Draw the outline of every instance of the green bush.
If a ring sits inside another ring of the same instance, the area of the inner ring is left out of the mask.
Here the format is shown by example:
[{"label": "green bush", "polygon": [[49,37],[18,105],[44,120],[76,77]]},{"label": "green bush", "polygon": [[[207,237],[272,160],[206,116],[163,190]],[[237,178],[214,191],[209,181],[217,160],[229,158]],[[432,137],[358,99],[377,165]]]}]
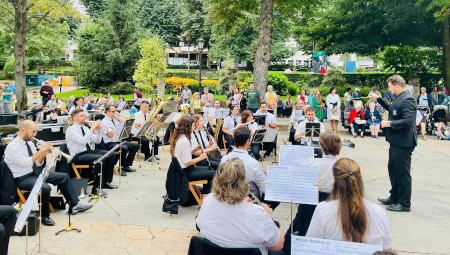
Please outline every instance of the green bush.
[{"label": "green bush", "polygon": [[248,78],[249,79],[253,80],[253,76],[252,72],[248,71],[238,71],[236,74],[238,82],[247,82]]},{"label": "green bush", "polygon": [[199,87],[199,83],[198,80],[194,80],[196,81],[192,81],[189,86],[189,88],[192,92],[193,93],[197,91],[198,91]]},{"label": "green bush", "polygon": [[295,85],[290,85],[287,87],[287,91],[289,95],[294,96],[298,95],[299,91],[299,87],[298,87]]},{"label": "green bush", "polygon": [[165,78],[174,77],[189,78],[193,79],[198,80],[198,73],[196,73],[185,71],[169,71],[165,74]]},{"label": "green bush", "polygon": [[[168,65],[167,68],[172,69],[188,69],[188,66],[186,65]],[[190,64],[189,69],[199,69],[199,65],[191,65]],[[207,69],[207,66],[206,65],[202,65],[202,69],[205,70]]]},{"label": "green bush", "polygon": [[13,59],[11,59],[7,62],[6,62],[3,68],[4,71],[9,78],[14,78],[14,70],[15,60]]},{"label": "green bush", "polygon": [[7,75],[4,71],[0,71],[0,80],[5,80],[9,77]]},{"label": "green bush", "polygon": [[268,85],[272,85],[274,87],[274,91],[278,94],[282,95],[286,93],[287,93],[287,89],[288,85],[293,84],[289,80],[284,74],[273,72],[269,72],[268,77],[267,83]]},{"label": "green bush", "polygon": [[33,57],[26,58],[27,66],[28,64],[29,69],[33,69],[36,68],[38,64],[42,65],[48,62],[47,58],[35,56]]},{"label": "green bush", "polygon": [[134,93],[134,86],[129,82],[118,82],[112,86],[111,89],[111,93],[114,94],[130,94]]},{"label": "green bush", "polygon": [[12,57],[7,55],[0,55],[0,68],[3,68],[6,63],[12,59]]},{"label": "green bush", "polygon": [[322,80],[322,84],[323,86],[336,87],[340,87],[345,85],[346,83],[346,81],[344,77],[341,72],[338,71],[333,69],[330,69],[325,75],[324,79]]}]

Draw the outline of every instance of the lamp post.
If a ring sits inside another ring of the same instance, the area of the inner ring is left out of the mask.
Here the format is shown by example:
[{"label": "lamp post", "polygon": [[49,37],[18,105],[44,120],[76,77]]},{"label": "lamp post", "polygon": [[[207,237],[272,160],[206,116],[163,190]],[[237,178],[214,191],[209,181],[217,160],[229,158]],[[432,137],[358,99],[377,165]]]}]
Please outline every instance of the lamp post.
[{"label": "lamp post", "polygon": [[201,95],[202,91],[202,86],[201,82],[202,76],[202,52],[204,45],[204,40],[203,38],[199,38],[198,41],[198,47],[200,48],[199,65],[199,92]]}]

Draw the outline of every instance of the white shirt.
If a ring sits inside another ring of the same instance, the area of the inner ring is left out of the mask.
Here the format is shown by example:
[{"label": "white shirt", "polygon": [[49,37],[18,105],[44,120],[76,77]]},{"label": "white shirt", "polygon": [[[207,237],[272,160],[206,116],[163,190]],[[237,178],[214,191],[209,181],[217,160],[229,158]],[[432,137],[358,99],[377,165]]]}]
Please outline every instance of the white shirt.
[{"label": "white shirt", "polygon": [[332,167],[338,159],[337,157],[328,155],[324,155],[323,158],[314,158],[312,159],[307,163],[305,167],[310,168],[316,168],[318,171],[318,183],[323,185],[319,187],[319,191],[329,193],[331,193],[334,183],[334,179]]},{"label": "white shirt", "polygon": [[182,169],[187,167],[184,165],[192,160],[192,150],[187,149],[187,148],[191,148],[191,144],[190,142],[185,135],[182,135],[177,141],[175,146],[175,150],[174,155],[177,159]]},{"label": "white shirt", "polygon": [[211,192],[204,200],[196,221],[199,228],[201,236],[222,247],[231,248],[259,248],[263,255],[269,254],[266,247],[272,247],[276,245],[280,238],[280,234],[272,219],[268,213],[264,210],[262,206],[245,202],[233,205],[218,201]]},{"label": "white shirt", "polygon": [[[315,210],[306,236],[309,237],[326,239],[339,240],[343,241],[343,234],[340,221],[338,218],[338,201],[336,200],[326,202],[322,202],[318,204]],[[392,248],[392,237],[387,214],[380,206],[364,199],[364,203],[368,217],[368,226],[366,232],[365,239],[367,244],[379,245],[383,247],[383,249],[388,249]]]},{"label": "white shirt", "polygon": [[[86,144],[90,145],[91,142],[96,143],[100,143],[102,139],[102,136],[93,134],[88,127],[84,126],[83,127],[75,123],[72,125],[66,130],[66,134],[67,146],[71,156],[73,156],[79,153],[87,151]],[[83,136],[81,129],[82,128],[84,129],[85,135]]]},{"label": "white shirt", "polygon": [[[144,123],[141,125],[144,125],[146,121],[146,117],[144,115],[142,111],[138,111],[135,115],[135,118],[132,126],[131,133],[134,137],[136,137],[140,128],[140,127],[135,126],[135,124],[140,123]],[[148,111],[146,115],[148,116]]]},{"label": "white shirt", "polygon": [[214,125],[215,127],[216,123],[216,108],[212,108],[214,109],[210,111],[211,112],[205,113],[209,121],[210,118],[211,120],[212,125]]},{"label": "white shirt", "polygon": [[194,130],[194,131],[191,135],[191,148],[192,150],[196,148],[199,145],[196,138],[194,134],[195,133],[200,142],[203,140],[203,142],[205,146],[204,147],[202,143],[200,146],[205,149],[208,148],[209,144],[209,142],[207,139],[206,135],[200,130]]},{"label": "white shirt", "polygon": [[114,133],[112,138],[108,137],[106,134],[112,131],[115,131],[115,128],[118,123],[119,125],[119,121],[113,119],[107,116],[106,116],[102,119],[101,123],[102,127],[101,133],[105,144],[112,142],[118,142],[118,139],[114,140]]},{"label": "white shirt", "polygon": [[419,105],[423,105],[428,106],[428,94],[420,94],[419,99]]},{"label": "white shirt", "polygon": [[294,128],[296,128],[300,122],[304,121],[307,118],[304,115],[303,110],[296,110],[292,112],[290,119],[290,123],[295,123],[294,126]]},{"label": "white shirt", "polygon": [[412,96],[414,96],[414,89],[413,85],[406,84],[406,90],[409,91]]},{"label": "white shirt", "polygon": [[150,106],[152,101],[152,98],[149,97],[147,98],[143,98],[142,101],[145,101],[149,103]]},{"label": "white shirt", "polygon": [[223,157],[222,158],[220,164],[224,163],[230,159],[237,158],[245,162],[244,165],[246,173],[246,179],[248,183],[253,181],[256,185],[261,193],[265,192],[265,185],[262,184],[266,181],[266,177],[260,164],[256,159],[249,155],[248,151],[241,149],[236,148],[231,152]]},{"label": "white shirt", "polygon": [[[265,124],[267,129],[271,129],[273,128],[269,127],[269,124],[277,124],[275,115],[269,112],[263,113],[258,109],[255,114],[256,115],[266,115],[266,117]],[[262,126],[258,126],[258,129],[262,129]]]},{"label": "white shirt", "polygon": [[70,109],[69,111],[69,115],[71,115],[72,112],[76,109],[81,109],[83,110],[85,115],[86,115],[87,117],[88,113],[84,105],[82,106],[77,106],[73,105]]},{"label": "white shirt", "polygon": [[[233,128],[237,126],[240,122],[240,116],[236,116],[230,115],[224,119],[223,128],[227,128],[228,131],[232,133],[234,132]],[[235,124],[236,122],[236,126]]]},{"label": "white shirt", "polygon": [[[325,128],[323,123],[319,121],[317,117],[312,122],[306,119],[305,121],[299,123],[299,124],[296,128],[296,130],[295,135],[297,135],[306,132],[306,123],[320,123],[320,133],[325,132]],[[309,141],[309,138],[305,137],[302,137],[301,140],[302,144]],[[312,141],[319,141],[319,139],[318,137],[314,137],[313,136]]]},{"label": "white shirt", "polygon": [[[10,142],[6,148],[5,153],[5,161],[7,165],[10,169],[14,178],[17,178],[33,172],[33,163],[32,158],[29,154],[25,141],[18,137],[17,137],[12,141]],[[33,155],[37,153],[37,150],[34,143],[28,140],[28,143],[30,147]],[[35,162],[37,166],[40,166],[41,164],[37,159]]]}]

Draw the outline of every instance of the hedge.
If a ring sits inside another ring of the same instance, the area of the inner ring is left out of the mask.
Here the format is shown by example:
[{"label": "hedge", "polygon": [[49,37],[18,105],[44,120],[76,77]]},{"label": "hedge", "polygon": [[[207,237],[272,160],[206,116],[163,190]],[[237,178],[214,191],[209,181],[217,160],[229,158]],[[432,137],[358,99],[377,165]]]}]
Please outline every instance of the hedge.
[{"label": "hedge", "polygon": [[169,71],[165,74],[165,78],[175,77],[188,78],[196,80],[198,80],[199,76],[198,73],[196,73],[185,71]]},{"label": "hedge", "polygon": [[[167,68],[174,69],[188,69],[188,66],[186,65],[167,65]],[[190,64],[189,69],[199,69],[199,65],[191,65]],[[207,70],[207,65],[202,65],[202,69],[204,70]]]}]

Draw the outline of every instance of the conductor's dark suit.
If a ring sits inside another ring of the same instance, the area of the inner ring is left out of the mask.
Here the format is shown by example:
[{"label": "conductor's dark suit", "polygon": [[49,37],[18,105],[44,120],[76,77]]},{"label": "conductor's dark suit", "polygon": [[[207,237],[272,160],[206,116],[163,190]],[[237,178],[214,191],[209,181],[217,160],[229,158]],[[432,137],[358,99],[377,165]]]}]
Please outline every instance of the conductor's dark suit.
[{"label": "conductor's dark suit", "polygon": [[417,130],[415,125],[416,117],[417,105],[414,99],[409,92],[405,90],[397,96],[391,104],[387,103],[384,99],[378,98],[377,100],[385,109],[389,111],[389,120],[392,124],[385,129],[386,139],[390,144],[388,168],[391,185],[390,198],[394,201],[408,207],[410,206],[411,194],[411,177],[410,172],[411,160],[411,156],[417,143]]}]

